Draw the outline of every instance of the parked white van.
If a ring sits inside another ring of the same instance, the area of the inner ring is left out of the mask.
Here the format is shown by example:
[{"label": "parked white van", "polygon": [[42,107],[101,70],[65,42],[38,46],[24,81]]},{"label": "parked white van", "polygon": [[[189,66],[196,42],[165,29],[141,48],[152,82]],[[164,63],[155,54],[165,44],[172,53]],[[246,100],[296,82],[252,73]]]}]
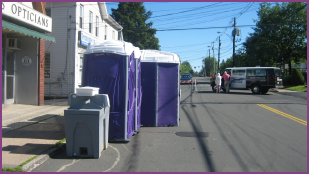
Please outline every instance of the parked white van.
[{"label": "parked white van", "polygon": [[[252,93],[256,94],[263,93],[261,94],[266,94],[269,90],[271,88],[283,88],[282,72],[281,72],[280,68],[274,67],[238,67],[234,68],[226,68],[221,74],[222,76],[224,71],[231,75],[230,88],[231,89],[251,89]],[[212,89],[215,93],[216,91],[216,87],[215,83],[214,78],[211,78],[211,83]],[[223,86],[224,81],[224,79],[222,85],[221,89],[225,92],[224,85]]]}]

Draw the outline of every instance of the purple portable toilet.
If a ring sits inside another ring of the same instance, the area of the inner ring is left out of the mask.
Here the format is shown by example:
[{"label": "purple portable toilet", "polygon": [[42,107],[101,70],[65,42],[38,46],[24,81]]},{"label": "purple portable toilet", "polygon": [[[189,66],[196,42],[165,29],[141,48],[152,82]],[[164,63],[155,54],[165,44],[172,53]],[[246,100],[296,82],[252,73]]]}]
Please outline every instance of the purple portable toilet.
[{"label": "purple portable toilet", "polygon": [[135,73],[134,46],[130,43],[117,40],[107,40],[102,43],[91,45],[89,45],[84,55],[84,65],[82,79],[82,86],[90,86],[99,88],[99,94],[108,94],[110,101],[109,133],[109,142],[117,141],[128,142],[130,137],[134,134],[135,127]]},{"label": "purple portable toilet", "polygon": [[135,124],[134,129],[135,133],[136,133],[140,132],[137,130],[140,129],[141,123],[141,101],[142,103],[141,97],[142,93],[141,80],[141,67],[140,63],[141,59],[141,52],[139,48],[138,47],[134,47],[135,68],[135,85],[136,93],[135,98],[136,96],[135,103]]},{"label": "purple portable toilet", "polygon": [[176,54],[172,53],[155,50],[142,50],[141,61],[141,78],[142,82],[141,83],[143,92],[142,96],[141,115],[141,122],[142,126],[147,127],[158,127],[179,126],[179,116],[180,94],[180,73],[180,63],[179,58]]}]

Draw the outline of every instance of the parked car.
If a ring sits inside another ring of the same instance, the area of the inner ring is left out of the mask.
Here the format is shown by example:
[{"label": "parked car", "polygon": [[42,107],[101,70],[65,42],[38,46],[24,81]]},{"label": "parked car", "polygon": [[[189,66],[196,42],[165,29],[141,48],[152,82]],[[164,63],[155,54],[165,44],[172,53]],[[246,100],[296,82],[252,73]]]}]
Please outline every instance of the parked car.
[{"label": "parked car", "polygon": [[204,75],[203,74],[199,74],[199,77],[204,77]]},{"label": "parked car", "polygon": [[[238,67],[236,68],[228,68],[224,70],[221,74],[222,76],[224,71],[226,71],[231,75],[230,88],[231,89],[251,89],[252,93],[256,94],[263,93],[261,94],[266,94],[269,90],[271,88],[283,88],[283,84],[282,75],[280,68],[274,67]],[[216,92],[215,77],[212,77],[210,80],[212,88],[213,91]],[[221,88],[225,93],[226,89],[224,87],[224,80],[222,77],[222,81]]]}]

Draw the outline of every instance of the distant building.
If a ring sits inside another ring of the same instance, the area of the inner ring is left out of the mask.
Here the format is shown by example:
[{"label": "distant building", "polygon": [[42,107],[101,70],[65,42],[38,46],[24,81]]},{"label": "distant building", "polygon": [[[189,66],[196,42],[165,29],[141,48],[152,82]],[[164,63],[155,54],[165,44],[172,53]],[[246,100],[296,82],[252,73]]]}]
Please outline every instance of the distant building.
[{"label": "distant building", "polygon": [[46,3],[44,2],[2,2],[2,105],[7,105],[15,103],[19,104],[40,105],[44,105],[44,72],[45,50],[45,41],[54,42],[55,38],[45,34],[52,32],[53,22],[52,18],[46,15],[45,9]]},{"label": "distant building", "polygon": [[85,52],[89,43],[99,43],[105,40],[122,40],[122,27],[108,14],[105,2],[46,2],[46,11],[49,16],[53,18],[53,30],[50,35],[56,38],[57,42],[54,43],[47,41],[45,49],[46,53],[45,70],[45,96],[67,97],[71,93],[75,93],[77,88],[81,85],[81,75],[83,67],[83,52]]},{"label": "distant building", "polygon": [[302,72],[307,72],[307,63],[296,63],[298,64],[294,64],[293,67],[294,68],[299,67]]}]

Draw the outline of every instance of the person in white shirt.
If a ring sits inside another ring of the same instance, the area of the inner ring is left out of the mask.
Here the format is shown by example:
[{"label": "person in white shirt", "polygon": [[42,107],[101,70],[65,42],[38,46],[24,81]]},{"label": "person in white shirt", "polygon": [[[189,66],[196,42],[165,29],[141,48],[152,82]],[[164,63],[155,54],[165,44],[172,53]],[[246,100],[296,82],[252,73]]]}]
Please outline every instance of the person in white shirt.
[{"label": "person in white shirt", "polygon": [[217,89],[216,93],[220,93],[221,86],[221,82],[222,76],[221,78],[220,73],[218,73],[216,77],[215,81],[217,88]]}]

